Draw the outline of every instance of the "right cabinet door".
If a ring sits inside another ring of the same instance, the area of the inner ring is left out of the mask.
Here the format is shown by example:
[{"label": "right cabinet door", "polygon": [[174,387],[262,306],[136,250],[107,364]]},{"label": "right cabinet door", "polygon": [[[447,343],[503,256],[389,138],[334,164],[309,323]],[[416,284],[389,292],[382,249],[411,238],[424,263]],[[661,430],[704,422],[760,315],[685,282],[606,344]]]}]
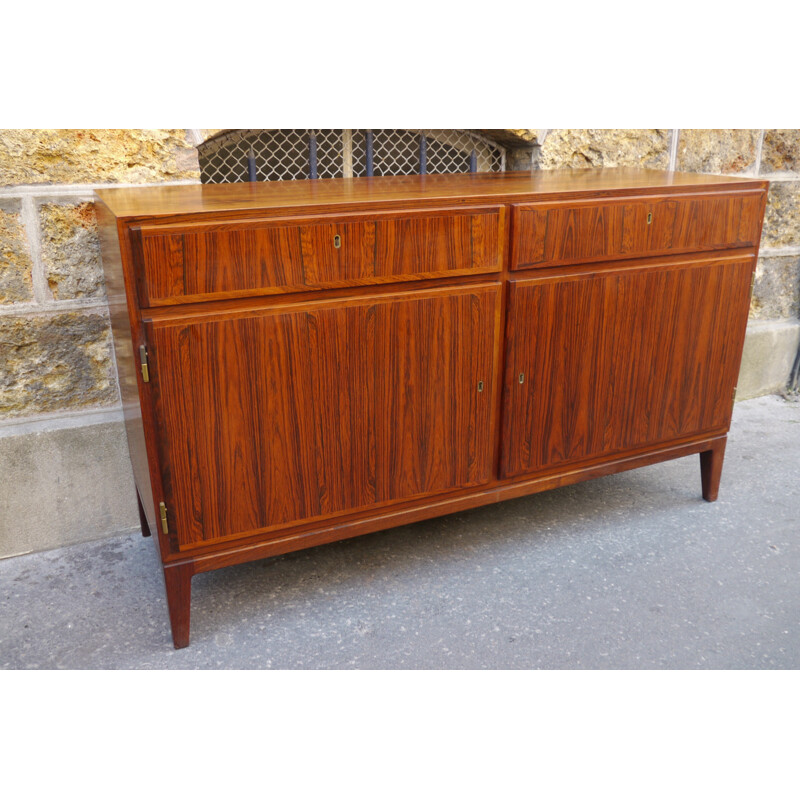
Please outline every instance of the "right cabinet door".
[{"label": "right cabinet door", "polygon": [[746,325],[753,265],[751,258],[685,262],[651,267],[617,269],[600,267],[592,272],[512,281],[509,296],[503,410],[502,476],[511,477],[703,433],[728,430]]}]

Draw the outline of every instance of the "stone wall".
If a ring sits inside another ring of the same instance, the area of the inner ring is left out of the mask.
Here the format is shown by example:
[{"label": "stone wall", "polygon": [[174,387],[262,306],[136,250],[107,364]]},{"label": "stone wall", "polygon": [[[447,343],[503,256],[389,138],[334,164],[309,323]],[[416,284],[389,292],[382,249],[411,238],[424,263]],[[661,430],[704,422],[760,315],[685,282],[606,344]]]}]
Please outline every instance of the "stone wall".
[{"label": "stone wall", "polygon": [[[126,452],[92,198],[94,188],[116,185],[199,182],[197,146],[215,130],[0,130],[0,475],[0,557],[133,529],[138,525]],[[539,169],[626,166],[766,177],[771,185],[740,386],[740,397],[780,390],[785,385],[800,329],[800,130],[608,130],[526,129],[491,132],[508,146],[511,167]]]},{"label": "stone wall", "polygon": [[94,188],[131,184],[199,182],[199,168],[196,147],[204,133],[181,130],[0,130],[0,477],[0,557],[96,538],[135,528],[138,520],[123,428],[93,201]]}]

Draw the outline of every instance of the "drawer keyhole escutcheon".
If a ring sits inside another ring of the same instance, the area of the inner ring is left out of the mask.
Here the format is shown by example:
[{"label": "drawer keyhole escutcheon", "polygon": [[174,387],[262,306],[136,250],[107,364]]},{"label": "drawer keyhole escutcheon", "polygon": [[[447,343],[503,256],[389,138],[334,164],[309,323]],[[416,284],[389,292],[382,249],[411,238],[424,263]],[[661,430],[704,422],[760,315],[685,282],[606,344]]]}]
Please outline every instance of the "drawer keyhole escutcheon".
[{"label": "drawer keyhole escutcheon", "polygon": [[648,212],[647,219],[647,223],[648,225],[652,223],[652,220],[653,216],[652,212]]},{"label": "drawer keyhole escutcheon", "polygon": [[483,392],[484,387],[484,383],[482,380],[478,382],[478,392]]},{"label": "drawer keyhole escutcheon", "polygon": [[337,234],[337,235],[334,236],[334,247],[338,250],[341,246],[341,236]]},{"label": "drawer keyhole escutcheon", "polygon": [[523,384],[524,382],[524,373],[520,372],[518,378],[519,384]]}]

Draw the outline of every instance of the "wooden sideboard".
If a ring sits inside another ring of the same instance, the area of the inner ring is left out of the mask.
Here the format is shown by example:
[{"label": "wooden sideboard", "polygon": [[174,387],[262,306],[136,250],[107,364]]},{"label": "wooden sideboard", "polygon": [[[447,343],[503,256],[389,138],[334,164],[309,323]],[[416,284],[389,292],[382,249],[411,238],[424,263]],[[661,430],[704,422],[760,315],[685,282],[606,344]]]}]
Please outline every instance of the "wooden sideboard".
[{"label": "wooden sideboard", "polygon": [[197,573],[350,537],[699,452],[703,498],[716,499],[740,361],[768,184],[764,181],[641,170],[614,170],[418,176],[247,184],[166,186],[99,191],[97,209],[127,432],[144,534],[158,538],[175,647],[188,645],[191,577]]}]

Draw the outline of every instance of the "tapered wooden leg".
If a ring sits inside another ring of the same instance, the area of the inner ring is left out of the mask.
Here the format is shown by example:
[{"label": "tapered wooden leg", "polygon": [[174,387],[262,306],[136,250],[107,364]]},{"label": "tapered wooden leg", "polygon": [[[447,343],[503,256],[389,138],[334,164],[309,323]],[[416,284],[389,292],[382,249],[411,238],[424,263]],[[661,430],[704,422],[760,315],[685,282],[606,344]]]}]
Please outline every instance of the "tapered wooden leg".
[{"label": "tapered wooden leg", "polygon": [[727,437],[723,437],[715,442],[712,449],[700,453],[702,496],[708,503],[717,500]]},{"label": "tapered wooden leg", "polygon": [[142,534],[145,538],[151,536],[151,534],[147,520],[139,494],[137,489],[136,493],[139,515]]},{"label": "tapered wooden leg", "polygon": [[192,563],[174,565],[164,565],[164,572],[167,600],[172,631],[174,647],[178,649],[188,646],[190,639],[190,614],[191,592],[191,579],[194,573]]}]

